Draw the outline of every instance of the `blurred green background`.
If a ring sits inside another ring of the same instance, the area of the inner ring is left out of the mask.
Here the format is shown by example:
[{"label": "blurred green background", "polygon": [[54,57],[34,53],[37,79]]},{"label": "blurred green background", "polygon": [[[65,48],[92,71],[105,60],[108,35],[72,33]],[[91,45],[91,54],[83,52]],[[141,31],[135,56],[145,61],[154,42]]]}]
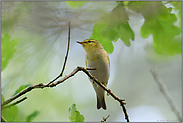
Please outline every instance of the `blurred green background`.
[{"label": "blurred green background", "polygon": [[[136,122],[179,121],[160,90],[149,69],[155,70],[159,75],[171,96],[180,113],[182,114],[181,82],[182,42],[181,35],[182,25],[182,2],[151,2],[151,5],[147,2],[117,2],[113,1],[109,2],[71,2],[9,2],[5,1],[1,3],[1,45],[10,47],[1,48],[1,94],[4,96],[5,100],[11,97],[21,85],[43,83],[47,83],[56,77],[61,71],[67,47],[68,31],[68,22],[71,21],[71,41],[68,59],[65,71],[63,76],[67,75],[78,66],[85,66],[85,52],[83,48],[75,42],[78,40],[81,41],[90,37],[100,41],[109,54],[111,65],[111,75],[107,86],[115,94],[122,99],[125,99],[127,111],[130,121]],[[126,122],[125,118],[119,103],[109,96],[106,96],[107,111],[96,109],[96,96],[93,88],[87,77],[84,73],[80,72],[71,78],[53,88],[36,89],[24,95],[29,98],[18,105],[15,113],[11,115],[10,121],[25,122],[27,117],[34,113],[37,115],[31,120],[34,122],[69,122],[69,107],[75,103],[78,110],[85,117],[85,121],[96,122],[100,122],[104,116],[111,115],[106,121],[113,122]],[[122,21],[123,26],[116,24]],[[10,58],[3,62],[4,58]],[[121,8],[120,4],[124,7]]]}]

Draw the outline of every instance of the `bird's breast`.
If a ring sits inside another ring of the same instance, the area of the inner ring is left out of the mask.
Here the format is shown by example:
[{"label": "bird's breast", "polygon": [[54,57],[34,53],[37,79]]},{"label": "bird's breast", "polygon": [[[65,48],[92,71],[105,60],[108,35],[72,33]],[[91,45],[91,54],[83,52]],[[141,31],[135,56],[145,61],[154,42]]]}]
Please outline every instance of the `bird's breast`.
[{"label": "bird's breast", "polygon": [[99,57],[97,59],[97,55],[96,58],[92,59],[91,58],[86,56],[87,58],[86,57],[87,61],[87,67],[93,67],[97,69],[95,70],[89,70],[90,73],[97,78],[100,82],[105,83],[105,85],[107,84],[110,74],[110,68],[109,64],[106,60],[106,59]]}]

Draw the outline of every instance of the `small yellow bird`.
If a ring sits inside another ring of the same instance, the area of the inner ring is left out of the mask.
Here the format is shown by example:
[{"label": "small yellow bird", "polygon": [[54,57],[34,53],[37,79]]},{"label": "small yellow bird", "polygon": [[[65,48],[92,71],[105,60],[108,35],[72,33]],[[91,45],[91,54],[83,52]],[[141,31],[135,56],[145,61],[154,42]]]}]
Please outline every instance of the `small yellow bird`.
[{"label": "small yellow bird", "polygon": [[[91,39],[87,39],[82,42],[77,41],[77,43],[81,44],[83,47],[86,53],[85,61],[86,65],[86,67],[93,67],[97,69],[88,71],[98,80],[105,86],[107,85],[110,74],[110,61],[107,53],[104,49],[102,45],[96,40]],[[93,85],[95,92],[96,90],[97,102],[97,109],[100,109],[101,107],[105,110],[106,110],[105,95],[104,91],[100,86],[93,82],[94,81],[90,79],[90,80]]]}]

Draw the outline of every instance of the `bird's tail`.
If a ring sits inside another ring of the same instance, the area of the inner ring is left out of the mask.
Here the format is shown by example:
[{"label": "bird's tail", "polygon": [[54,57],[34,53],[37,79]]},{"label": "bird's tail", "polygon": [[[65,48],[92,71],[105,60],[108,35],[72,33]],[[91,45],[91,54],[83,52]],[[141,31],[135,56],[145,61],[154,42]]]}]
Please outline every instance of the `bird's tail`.
[{"label": "bird's tail", "polygon": [[97,109],[100,109],[102,107],[105,111],[106,109],[105,97],[103,95],[102,101],[100,98],[100,101],[98,95],[97,98]]}]

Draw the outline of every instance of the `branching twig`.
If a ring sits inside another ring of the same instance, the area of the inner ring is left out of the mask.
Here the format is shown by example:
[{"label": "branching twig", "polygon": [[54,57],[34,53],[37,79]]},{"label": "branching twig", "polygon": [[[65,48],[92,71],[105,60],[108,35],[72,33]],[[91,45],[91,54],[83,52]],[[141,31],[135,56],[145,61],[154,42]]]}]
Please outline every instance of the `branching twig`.
[{"label": "branching twig", "polygon": [[122,107],[123,111],[125,115],[125,119],[126,119],[128,123],[129,121],[128,115],[126,109],[124,105],[126,104],[122,101],[125,101],[121,99],[111,92],[111,90],[106,88],[105,86],[89,73],[87,70],[95,70],[95,68],[90,68],[78,67],[74,69],[71,73],[60,80],[49,84],[50,85],[42,83],[41,83],[29,86],[29,87],[23,90],[14,96],[10,98],[1,104],[2,107],[7,104],[11,102],[22,95],[23,95],[28,92],[32,90],[33,89],[38,88],[42,88],[42,89],[46,87],[54,87],[59,84],[62,83],[69,78],[75,75],[77,72],[82,71],[90,77],[90,79],[94,80],[94,82],[95,82],[111,95],[114,99],[118,101]]},{"label": "branching twig", "polygon": [[161,79],[157,73],[155,71],[151,70],[150,71],[153,76],[155,80],[158,84],[160,88],[161,91],[165,97],[171,107],[175,114],[178,118],[181,123],[182,121],[182,119],[180,113],[174,103],[173,100],[167,90],[165,85],[163,83]]},{"label": "branching twig", "polygon": [[101,119],[101,122],[105,122],[109,117],[110,116],[109,114],[106,118],[104,116],[102,121]]},{"label": "branching twig", "polygon": [[[19,97],[25,94],[33,89],[38,88],[42,88],[42,89],[46,87],[53,87],[63,82],[69,78],[75,75],[79,70],[80,69],[77,69],[81,67],[78,67],[72,71],[68,76],[66,76],[59,81],[58,81],[48,84],[41,83],[32,85],[23,90],[7,100],[2,103],[1,106],[2,107],[8,104]],[[85,68],[83,69],[90,70],[95,70],[95,68]]]},{"label": "branching twig", "polygon": [[47,86],[58,79],[58,78],[62,77],[63,73],[65,69],[67,59],[69,51],[70,41],[70,23],[69,21],[69,25],[68,38],[68,43],[67,50],[64,62],[62,70],[60,74],[53,80],[47,84]]},{"label": "branching twig", "polygon": [[1,111],[2,110],[3,110],[11,107],[25,100],[26,99],[28,98],[26,97],[24,97],[24,98],[14,103],[7,106],[2,107]]},{"label": "branching twig", "polygon": [[123,99],[123,100],[118,97],[113,93],[112,93],[110,89],[108,89],[100,82],[94,77],[85,69],[82,67],[78,67],[78,68],[87,74],[90,78],[91,79],[93,80],[101,87],[110,95],[121,104],[119,105],[122,106],[123,111],[125,115],[125,119],[126,119],[128,123],[129,121],[129,120],[127,112],[125,106],[126,103],[122,102],[126,100]]}]

